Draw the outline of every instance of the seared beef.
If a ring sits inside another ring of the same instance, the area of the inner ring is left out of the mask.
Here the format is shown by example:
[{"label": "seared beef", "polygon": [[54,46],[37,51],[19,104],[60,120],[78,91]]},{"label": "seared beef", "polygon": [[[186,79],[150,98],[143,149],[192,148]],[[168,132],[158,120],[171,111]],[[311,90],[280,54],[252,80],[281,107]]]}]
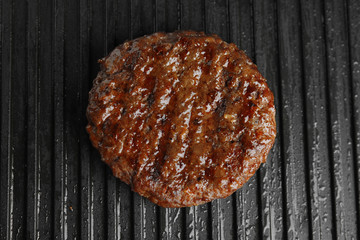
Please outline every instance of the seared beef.
[{"label": "seared beef", "polygon": [[106,57],[100,60],[101,68],[90,92],[87,114],[89,122],[87,129],[92,143],[99,150],[103,160],[112,168],[114,175],[131,186],[132,190],[163,207],[180,207],[197,205],[219,198],[225,198],[243,185],[265,161],[276,135],[275,111],[272,91],[268,88],[266,81],[249,58],[233,44],[226,43],[217,36],[191,31],[182,31],[171,33],[157,33],[126,42],[116,48]]}]

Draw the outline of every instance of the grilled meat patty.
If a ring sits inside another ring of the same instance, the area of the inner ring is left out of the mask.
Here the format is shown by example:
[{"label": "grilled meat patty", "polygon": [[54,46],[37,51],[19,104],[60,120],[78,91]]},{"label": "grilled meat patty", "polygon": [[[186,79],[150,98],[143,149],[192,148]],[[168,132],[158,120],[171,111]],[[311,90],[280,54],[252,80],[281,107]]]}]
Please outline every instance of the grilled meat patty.
[{"label": "grilled meat patty", "polygon": [[273,96],[267,85],[266,81],[249,58],[233,44],[228,44],[215,35],[207,35],[201,32],[182,31],[171,33],[157,33],[126,42],[116,48],[106,57],[100,60],[101,70],[93,82],[93,86],[89,94],[89,104],[87,110],[88,125],[87,129],[92,143],[99,151],[103,160],[111,167],[114,175],[131,186],[132,190],[163,207],[180,207],[197,205],[219,198],[224,198],[230,195],[244,184],[266,160],[267,155],[273,144],[276,134],[275,112]]}]

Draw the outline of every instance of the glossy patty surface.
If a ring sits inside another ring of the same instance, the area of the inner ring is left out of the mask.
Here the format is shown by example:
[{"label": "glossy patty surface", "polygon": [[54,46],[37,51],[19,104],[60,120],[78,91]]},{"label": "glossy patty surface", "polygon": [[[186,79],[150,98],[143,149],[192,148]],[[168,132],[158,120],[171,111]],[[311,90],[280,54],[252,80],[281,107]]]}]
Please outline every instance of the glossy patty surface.
[{"label": "glossy patty surface", "polygon": [[215,35],[187,31],[170,33],[157,33],[126,42],[116,48],[106,57],[100,61],[101,69],[89,94],[89,102],[87,113],[89,123],[87,129],[92,143],[99,151],[103,159],[111,168],[115,176],[130,185],[132,189],[162,207],[179,207],[197,205],[219,198],[227,197],[244,184],[266,160],[267,155],[274,142],[276,133],[273,95],[267,85],[266,81],[248,57],[233,44],[228,44]]}]

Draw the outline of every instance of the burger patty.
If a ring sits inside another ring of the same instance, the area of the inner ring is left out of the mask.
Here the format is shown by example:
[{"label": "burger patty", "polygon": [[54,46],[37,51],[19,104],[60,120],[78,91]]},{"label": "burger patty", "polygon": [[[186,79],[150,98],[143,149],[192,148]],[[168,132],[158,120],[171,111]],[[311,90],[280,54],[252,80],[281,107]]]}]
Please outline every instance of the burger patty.
[{"label": "burger patty", "polygon": [[111,167],[114,175],[131,186],[132,190],[163,207],[180,207],[197,205],[219,198],[224,198],[230,195],[244,184],[266,160],[267,155],[273,144],[276,134],[275,112],[273,96],[267,85],[266,81],[249,58],[233,44],[228,44],[215,35],[207,35],[201,32],[181,31],[172,33],[157,33],[126,42],[116,48],[106,57],[100,60],[101,68],[89,94],[89,104],[87,110],[88,125],[87,129],[93,146],[99,150],[103,161]]}]

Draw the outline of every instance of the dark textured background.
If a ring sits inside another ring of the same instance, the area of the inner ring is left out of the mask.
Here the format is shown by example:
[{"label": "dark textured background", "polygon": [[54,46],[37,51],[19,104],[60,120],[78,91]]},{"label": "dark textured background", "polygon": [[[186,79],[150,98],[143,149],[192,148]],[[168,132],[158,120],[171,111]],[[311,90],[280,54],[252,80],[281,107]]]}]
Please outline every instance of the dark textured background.
[{"label": "dark textured background", "polygon": [[[136,0],[66,0],[1,0],[1,44],[1,116],[0,239],[49,239],[107,239],[252,239],[357,239],[360,234],[359,203],[360,145],[360,0],[316,0],[280,0],[276,1],[262,0],[223,1],[161,0],[144,1]],[[97,60],[126,40],[159,31],[172,31],[178,29],[192,29],[220,35],[225,41],[237,43],[255,61],[274,93],[277,110],[278,137],[267,161],[248,183],[229,198],[196,207],[177,209],[163,209],[132,192],[128,186],[113,177],[110,170],[102,163],[96,150],[91,147],[85,128],[87,121],[85,115],[89,90],[99,68]]]}]

